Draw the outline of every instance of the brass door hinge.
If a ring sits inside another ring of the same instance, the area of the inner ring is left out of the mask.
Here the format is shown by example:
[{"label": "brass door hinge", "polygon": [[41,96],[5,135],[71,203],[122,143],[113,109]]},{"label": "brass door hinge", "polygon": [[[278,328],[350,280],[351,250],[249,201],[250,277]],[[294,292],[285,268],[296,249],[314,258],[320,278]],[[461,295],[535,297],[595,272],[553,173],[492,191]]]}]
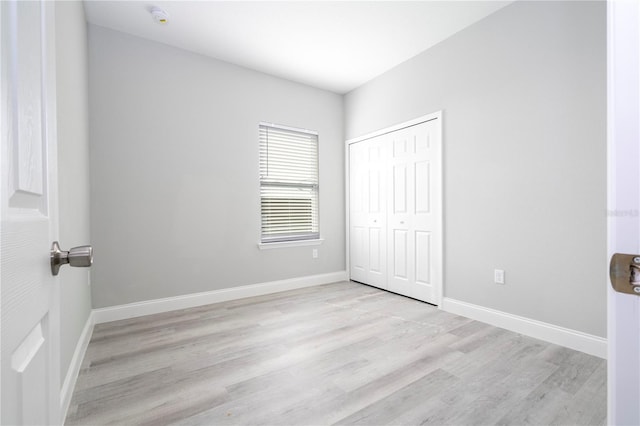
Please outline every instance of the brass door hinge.
[{"label": "brass door hinge", "polygon": [[639,295],[640,297],[640,255],[615,253],[612,257],[610,264],[610,277],[612,286],[617,292]]}]

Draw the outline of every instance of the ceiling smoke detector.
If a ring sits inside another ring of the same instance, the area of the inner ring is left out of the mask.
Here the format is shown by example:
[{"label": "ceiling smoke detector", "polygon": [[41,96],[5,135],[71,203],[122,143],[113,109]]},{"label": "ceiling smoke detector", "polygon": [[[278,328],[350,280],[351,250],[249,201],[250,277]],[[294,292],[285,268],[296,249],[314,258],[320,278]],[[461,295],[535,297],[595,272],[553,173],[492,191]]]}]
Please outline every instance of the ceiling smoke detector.
[{"label": "ceiling smoke detector", "polygon": [[169,14],[165,11],[155,6],[151,8],[150,12],[152,16],[156,22],[162,25],[166,25],[168,22]]}]

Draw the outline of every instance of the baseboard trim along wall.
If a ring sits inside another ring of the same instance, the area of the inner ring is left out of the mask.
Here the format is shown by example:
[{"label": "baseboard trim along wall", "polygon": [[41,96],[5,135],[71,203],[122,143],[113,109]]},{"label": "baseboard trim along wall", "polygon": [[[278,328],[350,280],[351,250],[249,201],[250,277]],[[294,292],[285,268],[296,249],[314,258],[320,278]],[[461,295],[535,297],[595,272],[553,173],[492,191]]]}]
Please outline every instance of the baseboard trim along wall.
[{"label": "baseboard trim along wall", "polygon": [[91,312],[86,322],[77,344],[63,384],[61,389],[60,402],[61,424],[64,424],[78,377],[93,331],[94,324],[95,324],[93,312]]},{"label": "baseboard trim along wall", "polygon": [[309,276],[249,285],[165,298],[95,309],[93,311],[93,317],[96,324],[177,310],[238,299],[274,293],[301,288],[347,280],[348,276],[346,271],[340,271],[331,273]]},{"label": "baseboard trim along wall", "polygon": [[449,298],[442,299],[441,309],[454,314],[463,316],[515,332],[579,351],[605,359],[607,355],[607,339],[570,329],[488,308]]}]

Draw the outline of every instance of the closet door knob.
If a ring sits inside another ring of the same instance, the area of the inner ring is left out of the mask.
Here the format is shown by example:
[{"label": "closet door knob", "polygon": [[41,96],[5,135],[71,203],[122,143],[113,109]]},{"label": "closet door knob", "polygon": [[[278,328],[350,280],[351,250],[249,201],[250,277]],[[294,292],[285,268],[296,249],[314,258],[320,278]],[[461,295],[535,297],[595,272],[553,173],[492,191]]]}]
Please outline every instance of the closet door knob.
[{"label": "closet door knob", "polygon": [[93,251],[92,246],[88,245],[71,248],[69,251],[62,251],[57,241],[55,241],[52,245],[50,260],[52,275],[58,275],[60,267],[65,264],[68,264],[73,267],[91,267],[93,260]]}]

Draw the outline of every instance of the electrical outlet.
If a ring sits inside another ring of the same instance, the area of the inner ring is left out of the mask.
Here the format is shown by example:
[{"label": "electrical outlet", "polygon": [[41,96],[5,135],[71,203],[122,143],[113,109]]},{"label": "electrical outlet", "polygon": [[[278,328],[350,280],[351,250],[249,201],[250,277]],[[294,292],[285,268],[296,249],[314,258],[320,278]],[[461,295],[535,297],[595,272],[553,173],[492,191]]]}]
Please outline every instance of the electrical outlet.
[{"label": "electrical outlet", "polygon": [[313,259],[318,258],[318,249],[313,249],[312,252],[312,257],[315,258]]},{"label": "electrical outlet", "polygon": [[495,269],[494,272],[494,282],[497,284],[505,284],[505,271],[500,269]]}]

